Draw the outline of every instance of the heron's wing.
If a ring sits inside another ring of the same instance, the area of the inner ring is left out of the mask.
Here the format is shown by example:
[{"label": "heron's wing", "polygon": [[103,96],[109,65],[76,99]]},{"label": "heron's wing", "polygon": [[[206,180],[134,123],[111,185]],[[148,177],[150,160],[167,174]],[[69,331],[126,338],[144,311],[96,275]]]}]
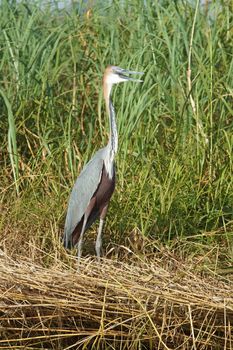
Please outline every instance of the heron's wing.
[{"label": "heron's wing", "polygon": [[98,187],[101,178],[104,160],[106,150],[104,148],[99,150],[89,162],[85,166],[81,172],[75,183],[70,196],[67,213],[65,224],[64,237],[64,245],[67,247],[71,241],[72,232],[73,232],[75,228],[82,218],[86,210],[89,203],[95,192]]}]

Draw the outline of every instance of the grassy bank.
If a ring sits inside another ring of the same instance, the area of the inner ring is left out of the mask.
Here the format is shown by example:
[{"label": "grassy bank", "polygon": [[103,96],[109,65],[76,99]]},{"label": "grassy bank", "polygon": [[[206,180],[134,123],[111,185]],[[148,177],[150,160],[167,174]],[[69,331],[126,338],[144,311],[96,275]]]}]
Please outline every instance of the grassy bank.
[{"label": "grassy bank", "polygon": [[50,268],[43,267],[26,259],[16,262],[5,256],[1,256],[0,276],[1,280],[1,330],[0,349],[77,349],[187,349],[230,349],[233,340],[232,325],[232,286],[216,275],[208,276],[199,273],[200,259],[194,259],[187,264],[163,248],[152,255],[152,259],[141,258],[135,255],[127,258],[128,263],[105,259],[100,264],[90,259],[82,259],[78,274],[75,260],[69,259],[69,267],[65,260],[61,261],[55,258]]},{"label": "grassy bank", "polygon": [[[119,132],[119,151],[117,157],[117,187],[111,202],[104,233],[105,252],[115,251],[116,244],[131,247],[128,239],[136,232],[141,237],[149,237],[170,248],[171,254],[177,254],[183,259],[203,257],[208,271],[224,275],[232,269],[233,249],[232,237],[233,233],[233,152],[233,87],[232,32],[233,8],[229,2],[225,2],[215,20],[208,17],[207,9],[200,10],[183,2],[168,1],[151,3],[134,0],[126,3],[101,4],[79,11],[75,9],[60,10],[49,5],[42,6],[32,3],[0,2],[0,33],[0,194],[0,248],[7,256],[18,260],[22,257],[48,270],[55,259],[58,266],[69,259],[60,242],[69,193],[79,171],[95,151],[106,144],[108,139],[108,122],[103,101],[101,82],[104,69],[108,64],[145,72],[142,85],[130,83],[118,86],[113,94]],[[86,253],[93,253],[93,240],[96,230],[96,225],[87,233]],[[136,350],[138,342],[133,342]]]}]

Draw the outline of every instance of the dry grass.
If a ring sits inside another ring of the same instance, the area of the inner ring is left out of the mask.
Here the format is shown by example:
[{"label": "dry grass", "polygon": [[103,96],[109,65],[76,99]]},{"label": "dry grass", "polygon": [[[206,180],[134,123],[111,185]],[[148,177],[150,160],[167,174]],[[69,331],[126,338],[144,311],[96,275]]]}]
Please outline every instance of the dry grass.
[{"label": "dry grass", "polygon": [[1,331],[0,349],[18,348],[49,349],[75,349],[79,348],[98,349],[231,349],[233,342],[232,324],[233,320],[233,306],[232,283],[217,276],[207,276],[202,272],[195,271],[195,264],[185,262],[164,248],[162,252],[154,252],[152,257],[146,259],[143,255],[133,255],[124,262],[114,259],[103,259],[100,264],[94,258],[82,259],[78,272],[76,268],[76,259],[66,256],[69,266],[60,260],[46,268],[27,259],[13,259],[2,253],[0,265],[0,286],[1,294],[0,309]]}]

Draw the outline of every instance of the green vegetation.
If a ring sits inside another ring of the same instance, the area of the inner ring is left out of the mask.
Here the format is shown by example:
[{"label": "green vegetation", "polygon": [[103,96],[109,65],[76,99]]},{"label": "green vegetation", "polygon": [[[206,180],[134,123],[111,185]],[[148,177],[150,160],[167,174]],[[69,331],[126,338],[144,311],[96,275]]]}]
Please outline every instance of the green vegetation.
[{"label": "green vegetation", "polygon": [[[116,110],[119,135],[119,150],[117,158],[117,187],[111,202],[104,231],[104,242],[106,248],[109,243],[125,244],[127,236],[134,230],[174,248],[175,242],[193,242],[192,248],[187,244],[187,252],[192,255],[206,253],[206,247],[212,249],[214,264],[222,268],[231,268],[233,259],[233,117],[233,50],[233,6],[226,1],[216,19],[212,21],[207,19],[206,13],[200,12],[183,1],[114,1],[111,5],[100,3],[79,13],[77,9],[61,10],[49,5],[41,6],[34,2],[19,2],[2,0],[0,4],[0,165],[0,208],[2,213],[0,221],[0,249],[12,256],[27,256],[31,261],[42,262],[47,268],[54,258],[68,260],[68,256],[59,243],[70,190],[80,170],[95,151],[106,144],[108,139],[108,120],[105,113],[101,83],[103,71],[108,64],[145,72],[143,84],[121,84],[114,90],[113,101]],[[96,225],[87,233],[87,239],[95,235]]]},{"label": "green vegetation", "polygon": [[[2,204],[15,202],[16,194],[25,205],[34,200],[31,210],[39,202],[44,206],[48,197],[50,205],[47,212],[54,208],[57,217],[64,214],[70,189],[80,169],[96,149],[106,144],[108,135],[108,123],[102,98],[101,83],[103,70],[108,63],[146,72],[142,86],[133,83],[118,87],[113,97],[117,113],[120,141],[120,146],[117,160],[118,174],[118,186],[112,202],[106,229],[117,233],[117,237],[137,227],[145,234],[166,239],[191,235],[224,227],[225,234],[232,219],[233,188],[232,183],[232,77],[233,71],[232,48],[232,9],[227,4],[211,27],[205,16],[198,13],[194,22],[194,10],[187,5],[173,3],[143,7],[143,2],[133,2],[124,6],[117,3],[104,8],[92,8],[81,16],[74,11],[68,12],[21,3],[16,6],[3,0],[1,22],[1,76],[1,170]],[[191,83],[190,87],[187,77],[189,52],[191,55]],[[191,52],[190,43],[193,23],[194,31]]]}]

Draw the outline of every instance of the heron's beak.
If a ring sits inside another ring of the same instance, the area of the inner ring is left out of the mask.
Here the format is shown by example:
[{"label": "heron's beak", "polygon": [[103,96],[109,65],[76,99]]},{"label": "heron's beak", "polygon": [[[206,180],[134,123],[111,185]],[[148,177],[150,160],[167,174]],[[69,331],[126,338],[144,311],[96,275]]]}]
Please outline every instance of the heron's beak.
[{"label": "heron's beak", "polygon": [[122,78],[127,81],[142,82],[144,81],[142,80],[133,78],[126,75],[124,74],[129,74],[127,75],[133,74],[137,74],[142,75],[145,73],[143,72],[131,71],[123,69],[121,69],[118,73],[118,75]]}]

